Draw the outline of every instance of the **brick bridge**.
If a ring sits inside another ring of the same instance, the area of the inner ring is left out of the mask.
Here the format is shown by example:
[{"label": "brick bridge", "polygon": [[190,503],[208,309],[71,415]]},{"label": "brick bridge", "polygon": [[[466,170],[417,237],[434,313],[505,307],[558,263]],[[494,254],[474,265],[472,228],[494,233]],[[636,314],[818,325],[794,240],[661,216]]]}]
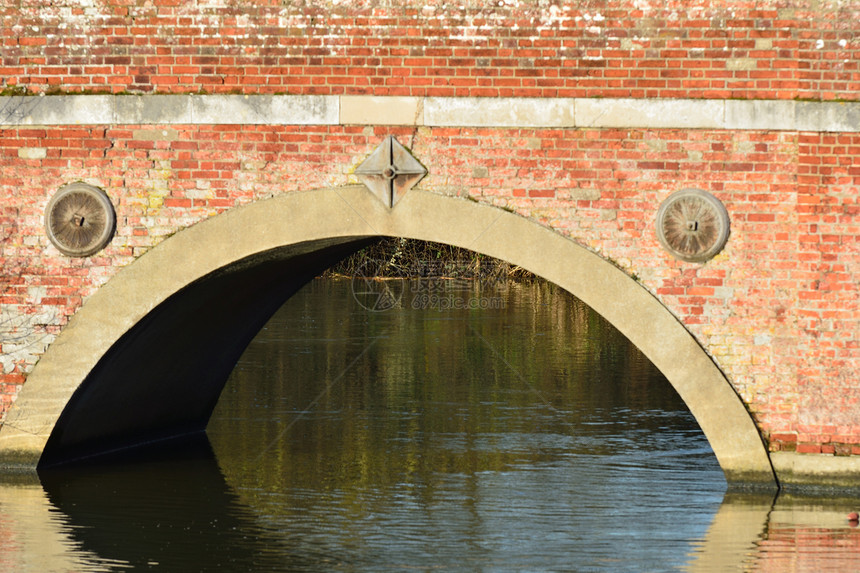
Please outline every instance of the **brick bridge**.
[{"label": "brick bridge", "polygon": [[[574,6],[534,1],[381,4],[354,0],[293,4],[238,0],[67,0],[53,3],[1,1],[0,6],[0,226],[2,367],[0,371],[0,460],[7,469],[45,466],[201,429],[238,354],[268,316],[308,278],[376,236],[413,237],[461,246],[523,266],[571,291],[614,323],[661,369],[694,413],[732,483],[854,485],[860,472],[860,102],[860,11],[856,3],[833,0],[686,3],[648,0],[601,0]],[[429,172],[392,207],[370,193],[361,167],[390,134]],[[67,207],[73,199],[87,204],[85,217]],[[74,239],[93,224],[94,236]]]}]

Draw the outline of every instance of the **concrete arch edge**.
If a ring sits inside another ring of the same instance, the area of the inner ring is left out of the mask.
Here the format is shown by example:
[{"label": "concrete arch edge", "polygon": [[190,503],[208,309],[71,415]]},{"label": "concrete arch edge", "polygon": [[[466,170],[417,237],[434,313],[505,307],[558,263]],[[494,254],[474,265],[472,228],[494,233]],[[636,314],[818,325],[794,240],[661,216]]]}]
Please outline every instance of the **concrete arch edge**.
[{"label": "concrete arch edge", "polygon": [[240,207],[180,231],[120,271],[87,301],[47,350],[28,378],[0,430],[0,467],[34,470],[61,413],[81,383],[111,347],[151,310],[195,280],[242,260],[273,249],[345,242],[373,236],[398,236],[438,242],[466,248],[522,266],[574,294],[616,326],[663,372],[697,419],[730,483],[776,487],[773,469],[759,433],[738,394],[696,340],[660,301],[612,264],[557,233],[507,211],[467,200],[413,189],[393,210],[384,206],[361,185],[292,193]]}]

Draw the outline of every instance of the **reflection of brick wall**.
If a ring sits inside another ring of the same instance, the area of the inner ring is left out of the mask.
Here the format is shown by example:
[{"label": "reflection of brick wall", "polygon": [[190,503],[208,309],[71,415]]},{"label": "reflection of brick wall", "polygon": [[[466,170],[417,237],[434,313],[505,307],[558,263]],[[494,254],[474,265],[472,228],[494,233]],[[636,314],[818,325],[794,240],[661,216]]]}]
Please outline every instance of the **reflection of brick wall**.
[{"label": "reflection of brick wall", "polygon": [[[0,126],[0,261],[2,265],[0,411],[5,411],[40,354],[83,301],[119,269],[174,232],[237,205],[291,191],[356,183],[352,171],[387,133],[395,134],[431,171],[419,186],[438,193],[464,195],[518,212],[568,236],[614,262],[655,294],[685,323],[727,375],[771,441],[771,448],[860,454],[860,309],[858,305],[860,134],[699,129],[430,127],[179,125]],[[860,37],[856,4],[824,1],[814,13],[775,2],[702,8],[654,2],[604,3],[599,10],[516,7],[454,9],[441,5],[406,10],[342,5],[283,9],[251,3],[156,2],[149,8],[100,1],[93,7],[43,7],[0,0],[0,78],[8,92],[94,91],[578,97],[779,98],[856,99],[860,93]],[[723,201],[731,217],[731,235],[726,250],[704,266],[678,262],[661,249],[653,231],[658,204],[671,192],[687,187],[707,189]],[[107,191],[117,210],[117,235],[104,251],[84,260],[61,256],[44,236],[43,213],[49,197],[63,184],[81,179]]]},{"label": "reflection of brick wall", "polygon": [[548,97],[661,97],[856,100],[860,91],[860,40],[857,35],[858,5],[851,2],[798,0],[751,2],[703,2],[639,0],[607,0],[558,6],[536,2],[486,2],[404,1],[386,8],[367,0],[304,3],[159,0],[147,3],[105,0],[84,4],[70,0],[48,3],[3,1],[0,5],[1,89],[16,86],[39,93],[52,91],[266,93]]},{"label": "reflection of brick wall", "polygon": [[[778,573],[788,571],[823,571],[834,568],[847,567],[856,560],[857,551],[860,547],[860,530],[848,523],[843,513],[822,504],[823,507],[814,505],[796,508],[786,508],[783,512],[791,511],[795,516],[778,515],[767,523],[764,531],[754,545],[756,550],[749,552],[755,555],[755,570],[764,573]],[[752,569],[753,559],[750,557],[748,569]]]}]

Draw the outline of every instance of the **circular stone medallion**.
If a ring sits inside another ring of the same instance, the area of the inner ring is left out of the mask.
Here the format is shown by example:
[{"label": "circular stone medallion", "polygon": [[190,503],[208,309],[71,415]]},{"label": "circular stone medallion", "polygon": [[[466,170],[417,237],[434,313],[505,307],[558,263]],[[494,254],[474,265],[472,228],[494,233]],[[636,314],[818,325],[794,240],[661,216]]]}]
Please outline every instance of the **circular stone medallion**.
[{"label": "circular stone medallion", "polygon": [[670,195],[661,205],[657,214],[656,227],[658,239],[665,249],[676,258],[690,262],[704,262],[714,257],[726,244],[729,234],[729,217],[724,205],[715,197],[706,191],[698,189],[684,189]]},{"label": "circular stone medallion", "polygon": [[110,242],[115,229],[115,213],[109,197],[101,190],[88,184],[78,182],[64,186],[52,197],[46,208],[45,223],[46,231],[51,242],[63,253],[70,256],[87,257],[97,252]]}]

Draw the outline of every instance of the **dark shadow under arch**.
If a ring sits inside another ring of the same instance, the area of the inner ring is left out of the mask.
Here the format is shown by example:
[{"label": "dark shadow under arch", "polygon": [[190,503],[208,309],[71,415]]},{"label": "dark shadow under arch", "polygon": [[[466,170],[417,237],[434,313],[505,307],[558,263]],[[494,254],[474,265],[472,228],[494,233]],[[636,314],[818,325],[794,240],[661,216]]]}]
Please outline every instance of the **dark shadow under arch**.
[{"label": "dark shadow under arch", "polygon": [[[369,242],[365,240],[330,246],[294,257],[274,251],[237,262],[192,283],[158,305],[112,346],[75,392],[57,422],[40,459],[40,467],[48,467],[156,441],[181,438],[204,430],[227,378],[247,345],[276,310],[308,281],[333,264]],[[151,407],[152,395],[163,397],[155,407]]]}]

